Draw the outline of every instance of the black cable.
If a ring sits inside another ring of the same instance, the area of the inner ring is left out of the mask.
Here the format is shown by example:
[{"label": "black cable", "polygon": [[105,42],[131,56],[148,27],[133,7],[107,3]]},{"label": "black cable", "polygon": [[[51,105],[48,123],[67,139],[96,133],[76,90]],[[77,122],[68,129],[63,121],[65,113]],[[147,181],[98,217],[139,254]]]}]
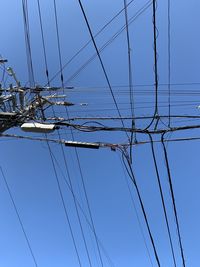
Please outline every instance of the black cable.
[{"label": "black cable", "polygon": [[[61,68],[50,80],[50,82],[54,80],[61,72],[62,71],[79,55],[92,41],[93,40],[89,40],[75,55],[62,66],[62,70]],[[94,39],[95,38],[106,28],[121,14],[124,10],[124,8],[122,9],[110,20],[94,35]],[[126,7],[130,6],[130,4],[131,4],[136,0],[131,0],[127,5]]]},{"label": "black cable", "polygon": [[128,191],[130,196],[131,201],[135,211],[136,216],[139,226],[140,231],[142,236],[147,253],[152,267],[153,267],[153,263],[151,257],[150,252],[148,248],[147,242],[145,237],[144,232],[142,228],[142,226],[139,216],[136,206],[134,199],[132,195],[131,188],[129,184],[128,178],[125,171],[125,166],[124,168],[123,163],[121,157],[119,156],[120,161],[124,175],[124,179],[127,186]]},{"label": "black cable", "polygon": [[[102,257],[100,248],[98,239],[96,231],[94,222],[91,210],[88,196],[86,188],[84,179],[82,170],[80,162],[80,159],[78,153],[77,148],[75,148],[76,158],[77,158],[78,166],[80,174],[83,187],[84,193],[85,196],[88,209],[91,222],[96,243],[99,256],[101,264],[102,267],[104,266],[103,259]],[[74,141],[74,138],[73,139]]]},{"label": "black cable", "polygon": [[55,17],[56,29],[57,40],[58,50],[59,57],[60,73],[61,76],[60,77],[62,85],[63,90],[64,88],[64,81],[62,67],[62,59],[61,55],[60,40],[59,34],[58,23],[57,9],[56,4],[56,0],[54,0],[54,13]]},{"label": "black cable", "polygon": [[[66,156],[63,148],[63,146],[61,143],[61,149],[63,157],[66,170],[69,182],[70,187],[72,194],[75,207],[78,220],[81,231],[82,236],[88,259],[90,267],[92,267],[91,256],[90,258],[89,250],[87,244],[86,239],[83,228],[80,216],[78,209],[77,201],[75,196],[72,182],[71,177],[69,172],[69,168],[68,168]],[[61,137],[59,132],[58,131],[59,138],[61,141]]]},{"label": "black cable", "polygon": [[[134,116],[135,118],[134,105],[134,101],[133,84],[133,77],[132,68],[131,53],[130,36],[129,31],[128,18],[127,1],[125,0],[124,1],[125,21],[126,23],[126,34],[127,44],[128,62],[128,71],[129,89],[129,94],[131,110],[132,118],[132,126],[133,130],[135,127],[135,123]],[[132,148],[133,138],[134,136],[136,141],[136,133],[132,132],[131,134],[130,141],[130,158],[132,162]]]},{"label": "black cable", "polygon": [[[58,17],[57,12],[56,1],[54,0],[54,11],[56,27],[57,41],[59,57],[60,70],[61,78],[61,82],[63,91],[64,93],[64,83],[62,61],[61,52],[60,41],[58,25]],[[74,198],[76,210],[80,227],[87,255],[90,267],[91,265],[92,267],[91,259],[89,254],[89,250],[87,245],[86,240],[80,218],[78,211],[77,205],[75,200]],[[94,226],[94,225],[88,200],[85,186],[84,186],[84,190],[88,207],[94,230],[95,237],[99,253],[100,257],[100,259],[102,259],[101,256],[98,241]],[[82,179],[83,185],[84,185],[83,176],[81,172],[81,171],[79,158],[77,152],[76,150],[76,154],[80,171]],[[67,168],[67,163],[64,151],[62,145],[62,152],[64,159],[66,170]],[[69,117],[69,115],[67,107],[65,107],[66,112],[68,117]],[[71,133],[73,137],[73,134],[72,130],[71,128]],[[72,183],[69,184],[72,186]],[[60,139],[60,135],[59,133],[59,137]]]},{"label": "black cable", "polygon": [[[75,199],[77,207],[79,208],[83,215],[89,227],[94,234],[94,231],[92,225],[89,220],[85,212],[77,198],[74,192],[73,187],[71,187],[71,186],[67,179],[66,180],[66,175],[64,175],[59,163],[54,154],[52,153],[53,158],[60,170],[63,178],[69,190],[73,196],[74,200]],[[98,236],[97,235],[98,242],[107,259],[110,264],[110,266],[112,266],[114,267],[114,264],[110,258],[106,250],[100,240]]]},{"label": "black cable", "polygon": [[176,206],[174,190],[173,189],[173,185],[171,176],[171,172],[169,164],[168,156],[167,151],[164,140],[164,135],[166,134],[162,134],[161,140],[164,153],[164,156],[167,170],[168,178],[170,189],[171,198],[172,198],[173,207],[175,218],[177,228],[179,243],[181,254],[183,267],[187,266],[186,265],[185,262],[185,258],[183,248],[181,237],[180,228],[179,223],[177,210]]},{"label": "black cable", "polygon": [[58,189],[62,204],[65,216],[66,216],[67,221],[70,231],[70,232],[72,239],[75,250],[77,257],[79,265],[81,267],[83,266],[81,262],[78,250],[75,239],[72,228],[71,224],[67,210],[64,199],[63,194],[62,192],[60,183],[56,169],[56,168],[52,154],[52,153],[48,140],[46,140],[46,141],[50,156],[52,165],[54,172]]},{"label": "black cable", "polygon": [[174,264],[175,267],[177,266],[176,261],[175,254],[173,246],[171,234],[169,224],[166,208],[165,203],[162,187],[160,178],[160,174],[159,174],[157,162],[155,153],[153,139],[151,135],[152,134],[149,134],[151,149],[154,165],[156,173],[157,180],[159,188],[159,190],[161,198],[162,205],[164,213],[165,220],[167,228],[171,250]]},{"label": "black cable", "polygon": [[[142,199],[136,179],[129,159],[124,150],[121,150],[122,154],[122,159],[127,172],[132,182],[135,187],[136,191],[139,201],[143,215],[146,225],[150,239],[153,249],[157,264],[160,267],[160,262],[157,251],[153,237],[148,220],[147,216]],[[127,162],[128,166],[126,164]],[[126,163],[125,161],[126,159]]]},{"label": "black cable", "polygon": [[[80,68],[65,81],[65,84],[67,84],[77,77],[83,69],[85,69],[87,65],[95,59],[98,54],[96,53],[90,57]],[[99,53],[102,53],[106,47],[110,45],[126,28],[126,25],[124,25],[104,44],[104,45],[99,48]],[[151,6],[152,2],[152,0],[151,0],[147,2],[140,10],[136,12],[136,14],[129,19],[128,24],[129,25],[132,23],[142,14]]]},{"label": "black cable", "polygon": [[30,241],[26,232],[20,215],[16,205],[9,186],[7,180],[3,171],[2,167],[0,165],[0,170],[5,184],[9,195],[14,208],[16,214],[20,225],[26,241],[31,255],[33,260],[36,267],[38,267],[38,262],[37,264],[36,258],[34,254],[33,249],[32,249]]},{"label": "black cable", "polygon": [[[79,4],[80,7],[89,32],[95,49],[101,65],[103,72],[109,88],[115,105],[118,113],[119,117],[121,117],[121,113],[118,106],[116,99],[114,95],[114,93],[109,79],[105,68],[100,54],[93,35],[90,25],[88,20],[83,6],[81,0],[78,0]],[[124,121],[121,119],[122,126],[125,128]],[[129,141],[130,139],[127,133],[126,134]]]},{"label": "black cable", "polygon": [[171,113],[171,0],[168,0],[168,104],[169,120],[168,127],[172,126],[171,125],[171,117],[170,119]]},{"label": "black cable", "polygon": [[155,98],[154,116],[152,120],[149,124],[145,129],[146,129],[150,128],[154,121],[154,120],[158,118],[158,64],[157,66],[158,62],[157,45],[157,32],[156,21],[156,17],[157,1],[155,0],[153,0],[153,30],[154,48],[154,74]]},{"label": "black cable", "polygon": [[44,36],[43,25],[42,20],[41,9],[40,4],[40,0],[37,0],[38,10],[39,15],[40,27],[42,39],[43,51],[44,55],[45,67],[46,68],[45,72],[47,79],[47,85],[50,86],[49,73],[48,68],[47,57],[45,43]]},{"label": "black cable", "polygon": [[28,7],[27,1],[28,0],[22,0],[23,15],[24,25],[24,29],[25,41],[26,47],[27,63],[29,76],[29,80],[30,86],[34,86],[35,84],[34,74],[33,67],[32,55],[31,48],[30,36],[29,27]]},{"label": "black cable", "polygon": [[[127,46],[128,62],[128,71],[129,89],[129,95],[130,99],[131,113],[133,118],[134,118],[134,101],[133,88],[133,79],[132,68],[131,53],[130,36],[129,32],[128,17],[127,2],[128,1],[124,0],[124,9],[125,13],[126,31]],[[133,119],[133,123],[132,121],[133,127],[135,127],[135,124],[134,119]]]}]

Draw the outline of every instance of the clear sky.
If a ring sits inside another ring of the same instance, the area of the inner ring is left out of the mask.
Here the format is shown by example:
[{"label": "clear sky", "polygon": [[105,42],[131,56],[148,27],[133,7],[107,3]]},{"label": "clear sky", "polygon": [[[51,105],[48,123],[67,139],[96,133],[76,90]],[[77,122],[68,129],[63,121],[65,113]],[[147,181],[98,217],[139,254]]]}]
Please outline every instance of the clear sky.
[{"label": "clear sky", "polygon": [[[157,266],[152,247],[134,187],[123,166],[120,153],[105,149],[100,150],[78,149],[79,165],[74,148],[64,148],[69,172],[74,189],[74,193],[81,207],[78,208],[86,242],[91,261],[91,267],[102,266],[94,234],[90,227],[91,223],[81,178],[83,177],[99,244],[99,248],[102,258],[103,266],[127,267],[131,266],[140,267]],[[79,266],[66,217],[63,208],[49,151],[46,143],[23,140],[1,138],[0,143],[1,149],[0,162],[22,222],[38,267],[74,267]],[[200,103],[199,87],[200,41],[198,31],[200,2],[196,0],[180,0],[171,2],[171,64],[172,114],[200,115],[197,107]],[[198,213],[200,200],[199,191],[199,141],[167,143],[172,177],[185,259],[187,267],[199,267],[200,217]],[[66,92],[68,100],[76,105],[69,108],[69,116],[118,116],[116,111],[99,62],[97,57],[76,76],[76,72],[95,52],[92,43],[63,70],[65,85],[76,87]],[[135,116],[153,115],[154,99],[153,91],[154,75],[152,4],[130,24],[130,37],[135,97]],[[150,147],[149,145],[133,146],[133,166],[162,267],[174,266]],[[2,176],[0,176],[0,266],[9,267],[35,267],[35,264]],[[22,85],[28,84],[29,79],[28,75],[23,23],[22,0],[0,1],[1,14],[0,19],[0,55],[9,61]],[[89,33],[77,0],[56,0],[62,61],[63,65],[90,39]],[[126,31],[123,31],[101,54],[122,115],[131,115],[128,89],[128,73]],[[157,30],[159,90],[159,115],[167,115],[168,110],[166,93],[168,80],[168,19],[167,14],[168,0],[157,0]],[[60,145],[50,144],[53,154],[56,171],[60,184],[78,252],[83,267],[90,267],[72,195],[65,180],[69,181]],[[37,84],[46,85],[44,59],[37,4],[36,0],[28,1],[30,31],[34,76]],[[51,78],[59,69],[59,65],[53,0],[41,0],[41,10],[49,73]],[[123,0],[84,0],[83,4],[93,33],[96,33],[123,8]],[[155,148],[171,230],[177,265],[182,267],[178,238],[169,190],[163,151],[160,143],[156,143]],[[128,142],[124,133],[86,133],[74,130],[74,138],[78,141],[101,141],[117,143]],[[117,33],[125,23],[124,11],[95,39],[99,49]],[[134,0],[128,8],[128,15],[131,20],[149,0]],[[199,130],[193,130],[167,136],[170,138],[194,136],[198,138]],[[62,139],[73,140],[69,129],[60,129]],[[175,120],[174,125],[198,124],[198,121],[181,121]],[[55,86],[62,86],[58,75],[51,83]],[[22,135],[22,130],[15,128],[7,132]],[[149,122],[140,120],[137,127],[144,127]],[[62,117],[66,116],[63,110],[57,109],[57,114]],[[148,140],[148,136],[138,136],[138,140]],[[59,139],[55,133],[51,137]],[[9,78],[5,85],[9,84]]]}]

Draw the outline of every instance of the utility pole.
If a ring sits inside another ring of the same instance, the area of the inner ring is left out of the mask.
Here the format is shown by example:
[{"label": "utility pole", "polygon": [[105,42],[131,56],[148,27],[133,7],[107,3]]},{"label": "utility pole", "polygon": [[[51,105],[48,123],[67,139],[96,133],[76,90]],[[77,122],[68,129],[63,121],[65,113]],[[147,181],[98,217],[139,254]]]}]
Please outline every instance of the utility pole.
[{"label": "utility pole", "polygon": [[[35,132],[39,132],[48,133],[50,129],[44,123],[46,119],[44,110],[45,110],[51,106],[57,105],[70,106],[74,104],[64,101],[55,101],[59,98],[65,98],[66,96],[61,95],[57,95],[55,92],[59,90],[59,87],[42,87],[38,86],[34,87],[23,87],[17,77],[14,71],[11,67],[5,68],[5,64],[8,61],[4,59],[0,59],[0,65],[4,65],[4,69],[8,75],[12,77],[14,81],[14,84],[10,84],[8,88],[3,88],[0,83],[0,134],[11,128],[16,126],[17,127],[21,126],[25,123],[33,121],[39,121],[42,123],[32,123],[32,128],[30,122],[26,129],[26,123],[21,130],[30,131],[34,129]],[[52,93],[49,96],[48,93]]]}]

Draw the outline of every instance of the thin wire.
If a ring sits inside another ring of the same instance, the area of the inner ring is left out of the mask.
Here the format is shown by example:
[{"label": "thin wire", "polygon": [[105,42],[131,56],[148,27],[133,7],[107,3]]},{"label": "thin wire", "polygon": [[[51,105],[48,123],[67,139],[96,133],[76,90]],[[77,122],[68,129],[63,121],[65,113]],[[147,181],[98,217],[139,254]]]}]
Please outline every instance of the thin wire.
[{"label": "thin wire", "polygon": [[129,191],[130,198],[135,211],[136,216],[138,223],[139,227],[142,237],[147,253],[152,267],[153,267],[153,263],[151,257],[150,252],[148,248],[146,239],[145,238],[144,232],[142,228],[141,222],[139,216],[136,206],[134,199],[132,195],[131,189],[129,184],[127,176],[125,172],[123,163],[121,158],[119,155],[119,157],[123,171],[124,175],[124,179],[126,183],[128,191]]},{"label": "thin wire", "polygon": [[46,68],[45,72],[47,79],[47,85],[50,86],[49,73],[48,68],[47,57],[45,43],[44,36],[43,25],[42,20],[41,9],[40,4],[40,0],[37,0],[38,10],[39,15],[40,27],[42,39],[43,51],[44,55],[45,67]]},{"label": "thin wire", "polygon": [[[104,266],[103,259],[102,257],[100,248],[98,239],[96,231],[94,222],[91,210],[89,201],[87,192],[86,188],[83,174],[82,169],[80,162],[80,159],[78,153],[77,148],[75,148],[76,158],[77,158],[78,166],[80,174],[83,187],[84,193],[85,196],[88,209],[91,222],[96,243],[99,256],[101,264],[102,267]],[[74,137],[73,138],[74,140]]]},{"label": "thin wire", "polygon": [[168,127],[172,126],[171,125],[171,116],[170,118],[171,114],[171,0],[168,0],[168,103],[169,107],[168,108],[169,116],[169,120]]},{"label": "thin wire", "polygon": [[[95,54],[90,57],[76,72],[69,77],[67,81],[65,81],[65,84],[67,84],[69,83],[78,76],[81,72],[81,71],[85,69],[87,65],[93,61],[98,55],[96,52]],[[126,25],[124,25],[102,46],[99,49],[99,53],[102,53],[106,47],[110,45],[126,28]],[[153,1],[149,0],[139,11],[137,11],[135,15],[130,18],[128,23],[129,25],[132,23],[142,14],[151,6],[152,2]]]},{"label": "thin wire", "polygon": [[72,239],[75,250],[79,265],[81,267],[83,266],[81,262],[79,254],[76,243],[72,228],[71,224],[67,210],[64,199],[63,194],[62,192],[60,183],[56,169],[56,168],[52,154],[52,153],[48,140],[46,140],[46,141],[48,148],[54,172],[57,184],[59,193],[61,200],[65,216],[66,216],[67,221],[70,231],[70,232]]},{"label": "thin wire", "polygon": [[[52,154],[57,165],[59,167],[62,174],[62,176],[69,189],[73,196],[73,198],[75,198],[76,203],[78,207],[82,213],[88,225],[93,233],[94,233],[94,230],[92,225],[87,217],[87,216],[85,212],[80,203],[75,195],[74,191],[71,189],[73,189],[63,173],[58,161],[54,155],[53,152]],[[107,259],[110,264],[110,266],[113,266],[114,267],[114,264],[110,258],[103,245],[99,239],[97,235],[98,242],[100,245],[102,249],[102,250],[107,258]]]},{"label": "thin wire", "polygon": [[[58,23],[57,9],[56,5],[56,1],[54,0],[54,10],[56,27],[57,41],[59,57],[60,71],[61,77],[60,75],[62,87],[64,93],[64,81],[62,67],[62,62],[61,51],[59,34]],[[90,216],[94,232],[96,242],[98,249],[99,255],[102,263],[102,259],[100,251],[97,237],[96,233],[92,216],[90,208],[86,190],[85,186],[82,172],[78,155],[76,148],[75,150],[77,159],[80,172],[84,190],[85,195],[87,203]],[[80,218],[79,214],[78,212],[77,214],[79,222],[80,223],[81,231],[84,242],[85,247],[88,259],[90,266],[92,266],[91,259],[89,253],[89,249],[88,249],[83,229]],[[64,158],[66,168],[67,168],[65,155],[64,152],[63,148],[62,146],[62,151]],[[67,107],[65,107],[66,112],[68,117],[69,117],[69,113],[68,112]],[[73,132],[71,128],[70,130],[73,137]],[[79,211],[78,210],[76,205],[75,203],[76,209],[77,212]]]},{"label": "thin wire", "polygon": [[[133,77],[132,68],[131,53],[130,36],[129,31],[128,18],[127,1],[125,0],[124,1],[125,21],[126,23],[126,34],[127,44],[128,62],[128,71],[129,89],[129,94],[131,110],[132,118],[132,126],[133,130],[135,127],[135,123],[134,116],[135,118],[134,105],[134,101],[133,84]],[[132,148],[133,138],[134,136],[136,141],[136,133],[132,132],[131,134],[130,143],[130,158],[132,162]]]},{"label": "thin wire", "polygon": [[27,61],[29,76],[29,80],[30,86],[34,86],[35,84],[34,74],[33,67],[32,55],[31,48],[30,38],[29,25],[28,9],[28,5],[27,0],[22,0],[23,15],[24,23],[24,31],[26,47]]},{"label": "thin wire", "polygon": [[176,261],[175,254],[173,246],[171,234],[169,224],[166,208],[165,203],[162,187],[159,173],[158,168],[155,152],[154,147],[153,139],[151,135],[152,134],[149,134],[151,149],[154,165],[156,173],[157,180],[159,188],[159,190],[161,198],[162,205],[164,213],[165,220],[167,228],[171,250],[174,264],[175,267],[177,266]]},{"label": "thin wire", "polygon": [[153,123],[155,119],[158,115],[158,64],[157,66],[158,62],[157,45],[157,32],[156,21],[156,17],[157,1],[155,0],[153,0],[153,30],[154,48],[154,73],[155,91],[155,103],[154,112],[154,116],[152,120],[149,124],[145,129],[146,129],[150,128]]},{"label": "thin wire", "polygon": [[[124,151],[123,149],[122,152],[122,159],[127,172],[132,182],[135,187],[136,191],[139,201],[144,218],[148,232],[153,249],[157,264],[160,267],[160,262],[157,251],[153,237],[148,220],[147,216],[142,199],[137,182],[135,178],[134,172],[128,157]],[[126,164],[127,162],[128,166]],[[125,161],[126,159],[126,163]]]},{"label": "thin wire", "polygon": [[164,138],[164,134],[162,134],[161,140],[164,153],[164,155],[167,171],[169,184],[170,186],[170,192],[172,200],[174,213],[175,217],[176,224],[177,228],[179,243],[181,254],[182,259],[182,263],[184,267],[186,266],[185,261],[185,259],[183,247],[181,238],[180,229],[179,223],[177,210],[176,206],[174,190],[173,189],[173,185],[171,176],[171,172],[169,164],[168,156],[166,147],[165,146]]},{"label": "thin wire", "polygon": [[[79,55],[92,41],[93,40],[89,40],[75,55],[71,57],[71,59],[66,62],[62,67],[50,80],[50,82],[54,80],[61,72],[62,71]],[[124,8],[122,9],[110,20],[94,35],[94,39],[95,38],[102,32],[121,14],[124,10]],[[127,5],[127,7],[131,5],[135,0],[131,0]]]},{"label": "thin wire", "polygon": [[56,0],[54,0],[54,13],[55,17],[56,29],[57,40],[58,50],[59,56],[60,72],[60,77],[62,84],[63,89],[64,87],[64,81],[62,67],[62,59],[61,55],[60,40],[59,34],[58,23],[57,8],[56,4]]},{"label": "thin wire", "polygon": [[[66,171],[69,181],[69,185],[70,185],[74,203],[78,220],[81,231],[82,236],[88,259],[90,267],[92,267],[91,259],[90,257],[88,248],[82,225],[81,220],[78,209],[75,197],[72,183],[69,171],[65,154],[63,147],[63,146],[61,143],[61,136],[59,130],[57,131],[60,143],[61,150],[64,161]],[[48,85],[49,86],[50,86],[50,82],[48,72],[48,68],[46,52],[44,37],[42,22],[42,20],[40,4],[39,0],[37,0],[38,6],[39,15],[41,32],[42,38],[43,47],[44,57],[46,69],[46,74]],[[54,116],[55,116],[55,111],[53,105],[52,108]],[[59,51],[59,56],[61,55]],[[55,13],[56,15],[58,14],[56,13]],[[56,26],[57,28],[57,23]],[[58,31],[57,32],[58,34]]]},{"label": "thin wire", "polygon": [[[61,143],[61,148],[63,157],[66,170],[69,182],[70,188],[72,193],[73,199],[75,206],[76,212],[78,219],[79,225],[80,227],[83,240],[86,251],[86,252],[88,259],[90,267],[92,267],[92,264],[90,255],[86,240],[86,239],[83,228],[80,216],[78,209],[76,198],[74,192],[73,186],[71,178],[69,171],[69,168],[68,168],[66,156],[63,148],[63,146]],[[58,131],[59,138],[61,141],[61,137],[59,132]]]},{"label": "thin wire", "polygon": [[14,208],[16,214],[20,225],[26,241],[31,255],[33,260],[36,267],[38,267],[38,262],[37,264],[36,258],[33,251],[32,247],[24,226],[20,215],[16,205],[9,186],[3,170],[1,166],[0,167],[1,173],[5,184],[9,195]]}]

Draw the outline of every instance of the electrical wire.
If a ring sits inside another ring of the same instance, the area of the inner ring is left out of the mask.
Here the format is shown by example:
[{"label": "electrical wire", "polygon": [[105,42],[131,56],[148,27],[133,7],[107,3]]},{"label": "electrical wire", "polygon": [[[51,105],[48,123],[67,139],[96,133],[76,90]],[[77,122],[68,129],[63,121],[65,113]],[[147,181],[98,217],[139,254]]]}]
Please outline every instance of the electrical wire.
[{"label": "electrical wire", "polygon": [[[71,57],[71,59],[66,62],[62,67],[50,80],[51,83],[61,72],[62,71],[79,55],[92,41],[91,39],[79,50],[78,51],[75,55]],[[95,38],[103,32],[117,17],[118,19],[118,17],[124,10],[124,8],[122,9],[112,18],[95,34],[94,37]],[[127,5],[126,7],[130,6],[135,0],[131,0]]]},{"label": "electrical wire", "polygon": [[[61,151],[63,158],[65,166],[66,171],[71,189],[74,203],[78,220],[85,248],[89,263],[90,267],[92,267],[92,265],[88,247],[87,244],[81,220],[78,209],[74,193],[74,191],[70,175],[69,171],[65,154],[62,143],[61,136],[59,130],[57,132],[59,138]],[[40,25],[42,38],[43,50],[45,63],[46,71],[45,71],[47,79],[48,86],[50,86],[50,79],[49,81],[47,58],[45,45],[43,29],[42,22],[42,18],[40,4],[40,2],[41,1],[37,0],[38,6],[39,17],[40,21]],[[61,57],[60,44],[58,41],[59,53],[59,58]],[[56,25],[57,33],[58,35],[58,28],[57,19],[56,20]],[[55,117],[55,111],[53,106],[52,105],[52,110]],[[57,18],[56,5],[55,8],[55,14],[56,18]],[[62,64],[61,60],[60,59],[60,64]]]},{"label": "electrical wire", "polygon": [[169,107],[168,105],[169,118],[168,127],[170,127],[171,123],[171,118],[170,120],[171,112],[171,0],[168,0],[168,103]]},{"label": "electrical wire", "polygon": [[72,239],[73,243],[77,258],[79,266],[81,267],[84,265],[82,265],[80,257],[76,243],[72,228],[72,227],[67,210],[64,199],[63,194],[61,188],[60,182],[58,176],[52,153],[48,140],[46,139],[47,146],[48,148],[51,161],[55,176],[58,189],[62,204],[64,212],[67,221],[68,227],[69,225],[70,232]]},{"label": "electrical wire", "polygon": [[[83,6],[81,0],[78,0],[79,4],[81,10],[85,21],[93,44],[97,54],[99,61],[105,77],[107,83],[114,103],[118,113],[119,117],[121,117],[121,113],[118,106],[113,90],[109,79],[103,62],[100,54],[95,40],[89,23],[88,19]],[[122,126],[125,128],[125,125],[123,120],[121,119]],[[129,141],[130,141],[130,139],[127,133],[126,134]]]},{"label": "electrical wire", "polygon": [[[80,174],[83,187],[86,200],[89,213],[94,232],[95,239],[98,251],[98,252],[102,267],[103,267],[103,261],[100,250],[96,232],[92,215],[89,202],[85,185],[83,177],[82,169],[81,168],[79,156],[76,148],[75,147],[76,159],[77,157],[78,166]],[[58,24],[57,11],[56,4],[55,0],[54,1],[54,10],[56,26],[57,40],[59,56],[59,61],[61,73],[61,82],[63,91],[64,93],[64,84],[62,68],[62,60],[61,55],[60,40],[59,35]],[[87,248],[87,253],[89,262],[91,265],[91,262],[88,249]],[[65,107],[66,112],[68,117],[69,117],[69,115],[67,107]],[[71,133],[74,141],[74,137],[72,129],[71,128]]]},{"label": "electrical wire", "polygon": [[[155,258],[158,266],[160,267],[161,266],[159,257],[157,251],[153,236],[151,231],[149,223],[146,212],[144,206],[144,205],[140,192],[134,173],[132,166],[130,162],[129,157],[126,152],[127,151],[121,150],[120,150],[122,154],[122,159],[127,172],[135,188],[138,198],[142,212],[145,222],[148,232],[149,236],[152,246],[154,253]],[[128,163],[128,167],[127,165]]]},{"label": "electrical wire", "polygon": [[[75,199],[76,203],[76,206],[79,208],[83,215],[89,227],[93,233],[94,235],[94,230],[92,225],[89,220],[85,212],[80,203],[75,195],[73,188],[70,184],[66,178],[66,175],[63,174],[62,170],[58,161],[54,155],[52,152],[52,154],[54,159],[62,174],[62,176],[68,188],[72,194],[74,199]],[[114,267],[114,263],[112,261],[103,245],[98,236],[97,235],[98,242],[101,247],[102,250],[108,261],[110,266]]]},{"label": "electrical wire", "polygon": [[24,27],[25,42],[26,46],[27,64],[28,67],[29,79],[30,86],[34,86],[35,84],[34,74],[33,65],[32,57],[31,46],[30,37],[29,24],[28,9],[28,5],[27,0],[22,0],[23,15]]},{"label": "electrical wire", "polygon": [[168,235],[170,244],[171,251],[173,259],[173,262],[175,267],[177,266],[176,261],[175,254],[173,246],[172,238],[170,230],[168,218],[166,208],[162,186],[159,172],[156,157],[154,147],[153,139],[150,133],[149,136],[151,148],[152,155],[155,169],[156,173],[157,180],[159,188],[160,195],[161,199],[162,205],[163,210],[166,224],[167,228]]},{"label": "electrical wire", "polygon": [[162,134],[161,141],[163,149],[164,155],[166,166],[168,177],[169,184],[170,188],[170,192],[173,205],[173,207],[175,218],[177,229],[178,236],[180,249],[182,260],[183,267],[185,267],[186,266],[184,252],[182,242],[180,230],[178,215],[176,206],[175,197],[173,186],[172,180],[170,167],[168,157],[168,155],[164,140],[164,135],[166,134]]},{"label": "electrical wire", "polygon": [[21,228],[26,241],[28,247],[32,258],[35,266],[38,267],[38,264],[35,256],[29,239],[27,234],[22,220],[17,207],[11,191],[8,183],[6,177],[2,168],[2,166],[0,166],[0,170],[7,190],[12,203],[16,214]]},{"label": "electrical wire", "polygon": [[[132,118],[132,126],[133,130],[135,127],[135,123],[134,116],[135,118],[134,105],[134,101],[133,84],[133,77],[132,68],[131,53],[130,36],[129,31],[128,18],[127,1],[125,0],[124,1],[125,21],[126,23],[126,35],[127,45],[128,63],[128,71],[129,89],[129,93],[130,103]],[[130,158],[132,162],[132,149],[133,137],[134,137],[136,141],[136,133],[131,132],[130,143]]]},{"label": "electrical wire", "polygon": [[154,116],[152,120],[146,128],[147,129],[149,129],[153,123],[155,119],[157,119],[156,126],[159,118],[158,113],[158,62],[157,45],[157,32],[156,21],[156,17],[157,1],[155,0],[153,0],[153,30],[154,48],[154,73],[155,91],[155,103],[154,112]]},{"label": "electrical wire", "polygon": [[122,167],[124,179],[127,186],[128,191],[130,196],[131,201],[134,208],[135,212],[139,227],[142,237],[147,253],[150,262],[152,267],[153,267],[153,264],[149,249],[148,248],[146,239],[144,233],[141,222],[139,216],[136,206],[131,190],[125,170],[121,157],[119,155],[120,162]]},{"label": "electrical wire", "polygon": [[45,64],[45,72],[47,80],[47,85],[50,86],[49,73],[48,68],[47,57],[45,44],[44,35],[43,27],[42,18],[40,3],[40,0],[37,0],[38,11],[40,24],[40,28],[41,32],[42,40],[43,51]]},{"label": "electrical wire", "polygon": [[[65,81],[65,85],[69,84],[72,80],[74,80],[89,64],[99,55],[96,53],[94,53],[85,63],[81,65],[81,67]],[[126,28],[126,25],[123,25],[105,44],[98,49],[99,53],[102,53],[106,47],[110,45]],[[140,9],[136,12],[136,14],[129,19],[128,24],[129,25],[132,23],[142,14],[151,6],[152,2],[152,0],[150,0]],[[109,89],[109,86],[108,87]]]}]

